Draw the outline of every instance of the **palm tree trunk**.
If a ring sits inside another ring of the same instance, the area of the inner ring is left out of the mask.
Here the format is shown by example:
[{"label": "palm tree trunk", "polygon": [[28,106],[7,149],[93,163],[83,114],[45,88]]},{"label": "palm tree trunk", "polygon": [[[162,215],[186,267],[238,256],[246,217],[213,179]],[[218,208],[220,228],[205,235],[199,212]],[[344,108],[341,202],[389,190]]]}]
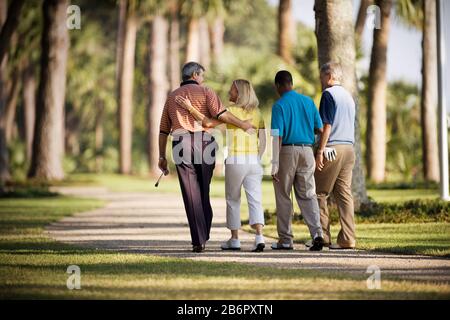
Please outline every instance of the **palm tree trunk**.
[{"label": "palm tree trunk", "polygon": [[422,86],[421,113],[422,136],[423,152],[423,172],[425,180],[439,182],[439,172],[437,128],[437,54],[436,31],[436,6],[434,0],[423,0],[423,7],[424,16],[423,29],[423,40],[422,47],[423,51],[422,70]]},{"label": "palm tree trunk", "polygon": [[36,119],[35,131],[34,135],[32,160],[29,173],[29,177],[38,178],[46,180],[58,180],[63,178],[64,174],[62,164],[62,159],[64,152],[64,104],[66,80],[66,69],[69,44],[69,38],[68,31],[66,27],[66,9],[69,4],[69,0],[45,0],[43,6],[44,25],[42,35],[42,46],[40,80],[37,98]]},{"label": "palm tree trunk", "polygon": [[105,109],[103,101],[100,101],[97,103],[98,107],[98,112],[96,113],[95,126],[95,154],[96,172],[101,172],[103,168],[103,157],[102,153],[104,137],[103,125],[104,117],[104,109]]},{"label": "palm tree trunk", "polygon": [[359,42],[361,39],[363,33],[367,15],[367,8],[374,2],[371,0],[361,0],[361,1],[357,17],[357,20],[355,24],[355,32],[356,38]]},{"label": "palm tree trunk", "polygon": [[375,4],[379,6],[381,14],[381,29],[374,29],[373,43],[369,73],[369,87],[366,144],[366,154],[368,173],[368,177],[376,183],[382,182],[385,178],[386,148],[386,103],[387,81],[386,77],[387,61],[387,49],[390,24],[390,16],[392,5],[392,0],[377,0]]},{"label": "palm tree trunk", "polygon": [[[357,102],[356,72],[355,69],[355,48],[354,29],[352,15],[352,0],[316,0],[314,5],[316,24],[316,35],[318,47],[318,53],[319,65],[332,61],[340,62],[343,71],[344,77],[342,85],[350,91]],[[363,203],[368,201],[366,190],[365,179],[361,158],[360,132],[359,121],[359,110],[358,103],[356,103],[355,140],[355,147],[356,160],[353,172],[352,187],[355,205],[356,210]]]},{"label": "palm tree trunk", "polygon": [[209,69],[211,58],[210,50],[211,48],[210,44],[209,29],[207,19],[203,17],[199,19],[199,38],[200,40],[199,44],[200,58],[199,62],[207,69]]},{"label": "palm tree trunk", "polygon": [[185,61],[188,62],[193,61],[198,62],[200,57],[200,53],[199,51],[200,47],[199,40],[199,22],[197,18],[191,17],[188,24],[187,46],[186,57]]},{"label": "palm tree trunk", "polygon": [[152,26],[152,32],[149,44],[150,62],[149,78],[150,82],[150,92],[151,96],[148,111],[148,156],[150,173],[157,174],[159,170],[158,165],[159,154],[158,151],[159,123],[167,95],[168,90],[167,67],[167,59],[168,41],[167,37],[168,29],[168,24],[166,19],[157,14],[153,19]]},{"label": "palm tree trunk", "polygon": [[292,54],[293,45],[293,41],[295,33],[295,22],[293,18],[292,8],[292,4],[291,0],[280,0],[278,10],[278,53],[287,63],[292,64],[294,61]]},{"label": "palm tree trunk", "polygon": [[21,10],[25,1],[26,0],[15,0],[11,2],[9,8],[6,8],[7,4],[6,2],[0,5],[2,12],[0,15],[6,15],[8,12],[6,19],[1,23],[0,36],[0,63],[2,62],[7,53],[10,43],[11,38],[14,32],[18,27]]},{"label": "palm tree trunk", "polygon": [[138,22],[134,12],[131,12],[128,6],[126,17],[124,23],[118,27],[126,28],[122,31],[124,35],[123,49],[121,49],[122,57],[120,57],[122,66],[119,70],[119,97],[118,99],[119,105],[119,172],[123,174],[131,174],[132,134],[133,95],[134,68],[135,64],[135,51],[137,27]]},{"label": "palm tree trunk", "polygon": [[179,16],[178,12],[179,10],[178,1],[176,0],[171,1],[170,14],[170,34],[169,47],[170,65],[169,63],[170,71],[170,85],[171,91],[179,87],[180,81],[180,73],[181,73],[179,52],[180,46],[180,37],[179,33],[180,31]]},{"label": "palm tree trunk", "polygon": [[6,120],[5,129],[6,143],[9,144],[13,138],[14,134],[14,121],[16,113],[18,96],[19,96],[20,86],[20,75],[22,71],[20,65],[13,69],[15,70],[12,73],[12,77],[10,90],[8,95],[6,107],[6,113],[5,122]]},{"label": "palm tree trunk", "polygon": [[210,28],[210,39],[212,54],[212,61],[214,65],[218,65],[223,52],[224,40],[224,34],[225,30],[223,17],[219,16],[211,23]]},{"label": "palm tree trunk", "polygon": [[[6,120],[5,122],[6,114],[7,90],[6,91],[7,83],[7,53],[0,63],[0,189],[4,184],[4,183],[10,179],[10,175],[8,161],[8,152],[6,140]],[[3,27],[7,17],[7,0],[0,0],[0,28]]]},{"label": "palm tree trunk", "polygon": [[31,161],[32,147],[34,131],[35,121],[35,112],[36,104],[35,100],[36,90],[36,83],[35,79],[33,66],[29,64],[24,70],[22,79],[23,83],[23,90],[24,116],[25,134],[26,148],[26,152],[27,162],[30,163]]}]

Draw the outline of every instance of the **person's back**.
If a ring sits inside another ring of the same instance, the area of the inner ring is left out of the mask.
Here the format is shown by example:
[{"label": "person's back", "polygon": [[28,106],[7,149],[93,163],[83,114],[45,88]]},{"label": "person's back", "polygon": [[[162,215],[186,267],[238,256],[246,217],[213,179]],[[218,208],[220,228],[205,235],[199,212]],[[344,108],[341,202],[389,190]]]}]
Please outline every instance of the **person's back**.
[{"label": "person's back", "polygon": [[[229,155],[258,155],[258,146],[259,141],[258,139],[258,135],[250,135],[231,124],[227,124],[227,143]],[[255,108],[249,111],[247,111],[243,108],[239,106],[231,106],[226,109],[237,117],[241,119],[246,120],[251,119],[251,123],[255,128],[260,129],[264,128],[264,122],[259,108]]]},{"label": "person's back", "polygon": [[179,107],[175,100],[176,96],[188,97],[193,107],[194,107],[206,116],[211,118],[216,117],[223,110],[223,106],[218,97],[213,90],[207,87],[199,85],[196,81],[184,81],[181,86],[170,93],[167,98],[165,112],[163,112],[163,124],[166,116],[168,118],[170,125],[166,125],[164,129],[167,134],[176,130],[183,129],[191,132],[204,131],[204,129],[192,115],[186,109]]},{"label": "person's back", "polygon": [[331,131],[327,146],[331,146],[341,144],[354,144],[355,105],[355,102],[349,91],[340,85],[334,85],[324,90],[323,94],[323,98],[329,105],[329,109],[325,109],[321,110],[321,117],[328,123],[332,123]]},{"label": "person's back", "polygon": [[[313,245],[309,250],[314,251],[321,251],[323,246],[322,230],[319,217],[319,209],[315,192],[314,170],[315,166],[314,153],[312,148],[315,140],[314,133],[322,130],[322,122],[317,109],[312,99],[296,92],[292,89],[293,85],[292,75],[287,71],[283,70],[278,72],[275,78],[275,85],[280,98],[273,104],[272,113],[271,134],[274,138],[272,168],[276,205],[278,242],[272,244],[272,249],[277,250],[293,249],[293,235],[291,226],[293,205],[290,197],[293,186],[295,190],[295,195],[303,217],[309,229]],[[281,141],[281,147],[277,144]]]},{"label": "person's back", "polygon": [[272,118],[272,129],[276,129],[280,130],[279,136],[282,136],[282,144],[301,144],[312,145],[314,142],[314,128],[321,128],[321,123],[318,111],[312,99],[306,96],[291,90],[283,94],[280,99],[276,101],[273,107]]}]

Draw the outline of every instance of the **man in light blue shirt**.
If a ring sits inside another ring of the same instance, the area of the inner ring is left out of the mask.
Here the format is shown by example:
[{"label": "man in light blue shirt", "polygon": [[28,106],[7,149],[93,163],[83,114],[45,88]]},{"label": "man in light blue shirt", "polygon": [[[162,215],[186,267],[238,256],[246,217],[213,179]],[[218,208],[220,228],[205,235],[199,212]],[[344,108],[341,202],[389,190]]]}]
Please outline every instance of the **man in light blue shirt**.
[{"label": "man in light blue shirt", "polygon": [[293,85],[292,76],[288,71],[279,71],[275,78],[275,85],[280,98],[274,104],[272,108],[272,120],[271,124],[272,134],[274,140],[272,168],[272,174],[276,200],[277,227],[279,242],[271,244],[273,250],[286,250],[293,249],[293,235],[291,227],[293,212],[293,204],[290,196],[293,186],[295,191],[295,195],[303,217],[310,231],[312,242],[311,251],[321,251],[323,246],[323,235],[320,220],[320,213],[316,195],[314,175],[315,165],[313,146],[315,138],[313,133],[322,131],[322,122],[318,111],[312,99],[296,92],[292,89]]}]

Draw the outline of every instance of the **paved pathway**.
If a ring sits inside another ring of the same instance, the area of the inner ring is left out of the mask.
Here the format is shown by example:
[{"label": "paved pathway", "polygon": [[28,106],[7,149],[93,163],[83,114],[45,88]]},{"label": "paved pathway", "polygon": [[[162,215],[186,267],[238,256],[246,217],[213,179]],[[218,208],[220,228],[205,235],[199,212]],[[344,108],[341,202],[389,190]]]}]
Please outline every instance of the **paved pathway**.
[{"label": "paved pathway", "polygon": [[177,194],[147,193],[112,193],[103,188],[80,188],[64,187],[57,190],[64,194],[98,198],[107,200],[107,205],[103,208],[67,217],[49,226],[46,230],[51,237],[59,241],[87,247],[122,252],[138,253],[185,258],[202,261],[237,262],[284,268],[309,269],[364,273],[369,265],[377,265],[385,275],[406,279],[440,281],[450,283],[450,259],[413,255],[382,254],[359,250],[341,251],[333,251],[325,250],[319,253],[310,253],[303,245],[297,244],[295,250],[282,252],[274,251],[269,248],[272,239],[266,238],[266,250],[262,253],[254,253],[250,252],[254,235],[241,231],[242,252],[223,252],[219,247],[221,242],[229,237],[229,232],[225,225],[225,201],[221,199],[212,199],[214,215],[211,239],[207,244],[207,250],[200,254],[191,253],[190,236],[181,196]]}]

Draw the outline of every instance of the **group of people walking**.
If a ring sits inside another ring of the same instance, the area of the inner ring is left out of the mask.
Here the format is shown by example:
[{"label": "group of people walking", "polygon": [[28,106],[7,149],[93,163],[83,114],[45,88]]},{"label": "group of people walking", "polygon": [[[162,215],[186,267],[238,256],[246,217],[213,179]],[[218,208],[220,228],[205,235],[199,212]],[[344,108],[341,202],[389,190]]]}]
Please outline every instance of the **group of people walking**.
[{"label": "group of people walking", "polygon": [[[293,214],[292,189],[312,239],[305,244],[312,251],[321,251],[324,245],[334,249],[352,249],[356,245],[353,202],[351,189],[352,171],[355,160],[353,148],[354,138],[355,104],[351,94],[341,86],[342,72],[338,63],[327,63],[320,68],[320,78],[323,90],[319,111],[312,99],[293,90],[293,77],[287,70],[279,71],[275,77],[275,88],[280,98],[273,104],[270,130],[272,138],[272,174],[276,203],[277,228],[279,240],[271,245],[272,250],[293,250],[292,218]],[[215,127],[226,123],[228,157],[225,162],[226,222],[232,236],[221,244],[222,250],[240,250],[239,230],[241,226],[240,206],[242,185],[246,193],[249,210],[249,223],[256,233],[252,251],[261,252],[265,247],[265,240],[263,235],[264,215],[262,204],[262,185],[263,171],[261,159],[266,149],[266,127],[258,106],[259,102],[251,83],[241,78],[232,82],[229,92],[230,105],[226,108],[214,91],[203,85],[205,68],[196,62],[189,62],[182,67],[182,84],[168,95],[161,118],[159,141],[159,167],[166,176],[169,172],[166,154],[167,136],[172,135],[172,157],[175,163],[191,234],[193,252],[203,252],[209,237],[213,215],[209,194],[218,145],[210,131]],[[331,244],[330,220],[327,202],[332,193],[338,208],[341,227],[336,243]]]}]

